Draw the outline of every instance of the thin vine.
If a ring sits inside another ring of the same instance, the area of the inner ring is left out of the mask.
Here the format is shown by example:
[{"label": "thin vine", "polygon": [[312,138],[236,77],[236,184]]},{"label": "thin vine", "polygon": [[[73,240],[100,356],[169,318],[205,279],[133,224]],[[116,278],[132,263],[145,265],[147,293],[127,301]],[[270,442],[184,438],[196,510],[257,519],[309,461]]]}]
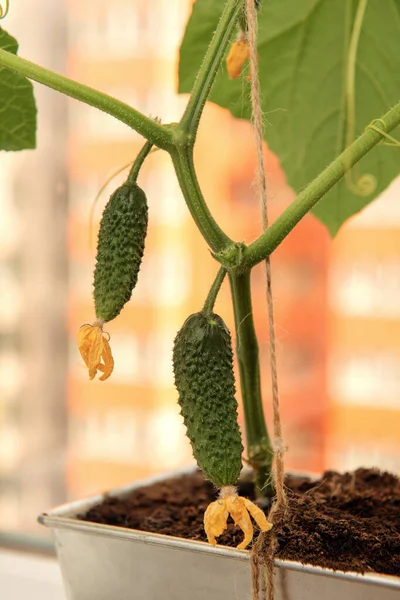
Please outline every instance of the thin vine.
[{"label": "thin vine", "polygon": [[[368,0],[360,0],[358,5],[351,36],[348,54],[346,73],[346,148],[354,141],[355,129],[355,77],[358,46]],[[377,184],[376,178],[371,174],[358,175],[356,168],[352,169],[349,164],[345,174],[345,179],[346,185],[350,191],[359,196],[367,196],[373,193],[376,188]]]},{"label": "thin vine", "polygon": [[9,0],[5,0],[5,7],[4,9],[2,5],[0,5],[0,19],[4,19],[7,15],[9,11]]}]

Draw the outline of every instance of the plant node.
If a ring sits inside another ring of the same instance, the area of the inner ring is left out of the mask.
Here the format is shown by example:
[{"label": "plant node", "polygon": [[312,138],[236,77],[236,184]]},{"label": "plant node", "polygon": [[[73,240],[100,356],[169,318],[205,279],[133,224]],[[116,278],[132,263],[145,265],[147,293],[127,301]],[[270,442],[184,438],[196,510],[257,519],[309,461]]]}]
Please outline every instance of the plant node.
[{"label": "plant node", "polygon": [[243,259],[243,254],[246,247],[245,242],[236,242],[229,245],[222,250],[216,253],[212,253],[212,256],[227,269],[235,269],[241,266]]},{"label": "plant node", "polygon": [[170,129],[172,137],[173,145],[174,148],[183,148],[193,146],[195,141],[195,135],[190,131],[184,128],[178,123],[172,123],[167,127]]}]

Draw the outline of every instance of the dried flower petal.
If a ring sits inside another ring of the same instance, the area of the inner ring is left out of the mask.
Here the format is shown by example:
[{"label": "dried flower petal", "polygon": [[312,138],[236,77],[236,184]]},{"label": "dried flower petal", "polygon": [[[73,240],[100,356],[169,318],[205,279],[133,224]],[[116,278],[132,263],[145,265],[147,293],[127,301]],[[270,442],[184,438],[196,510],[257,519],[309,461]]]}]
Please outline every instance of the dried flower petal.
[{"label": "dried flower petal", "polygon": [[103,336],[103,344],[104,342],[103,348],[102,357],[104,364],[104,369],[102,364],[98,366],[99,370],[103,371],[103,375],[99,379],[104,382],[111,374],[114,368],[114,360],[111,352],[111,348],[108,340]]},{"label": "dried flower petal", "polygon": [[227,521],[229,514],[226,508],[224,499],[219,499],[208,506],[204,515],[204,524],[209,543],[213,545],[216,545],[215,537],[220,536],[227,527]]},{"label": "dried flower petal", "polygon": [[87,367],[88,363],[89,354],[91,343],[88,337],[92,328],[92,325],[83,325],[80,329],[78,333],[78,347],[82,357]]},{"label": "dried flower petal", "polygon": [[269,531],[272,527],[272,523],[268,522],[265,514],[260,508],[248,499],[244,497],[244,504],[248,511],[262,531],[264,532]]},{"label": "dried flower petal", "polygon": [[238,41],[233,42],[226,61],[228,74],[231,79],[235,79],[239,77],[242,71],[243,66],[250,56],[249,43],[243,39]]},{"label": "dried flower petal", "polygon": [[78,347],[81,355],[88,369],[90,380],[94,379],[98,370],[104,374],[99,379],[103,381],[109,377],[113,371],[114,363],[108,339],[103,333],[101,324],[97,323],[93,325],[83,325],[78,332]]},{"label": "dried flower petal", "polygon": [[89,351],[88,362],[89,376],[91,380],[97,375],[98,366],[101,362],[101,357],[103,350],[104,345],[102,331],[100,326],[95,326],[88,336],[91,341],[91,346]]},{"label": "dried flower petal", "polygon": [[235,492],[225,496],[222,488],[222,497],[209,505],[204,516],[204,524],[209,544],[216,545],[215,538],[222,534],[227,527],[227,521],[229,514],[235,523],[244,532],[244,540],[238,545],[238,549],[245,549],[252,540],[253,536],[253,526],[250,518],[250,514],[264,533],[272,528],[272,524],[268,522],[265,515],[262,510],[249,500],[238,496]]}]

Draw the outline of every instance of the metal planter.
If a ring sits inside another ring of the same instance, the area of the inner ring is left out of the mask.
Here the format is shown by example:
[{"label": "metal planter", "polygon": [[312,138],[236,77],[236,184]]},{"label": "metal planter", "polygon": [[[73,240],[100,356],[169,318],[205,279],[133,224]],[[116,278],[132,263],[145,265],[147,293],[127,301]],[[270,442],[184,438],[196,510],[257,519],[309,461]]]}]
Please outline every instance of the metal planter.
[{"label": "metal planter", "polygon": [[[205,543],[77,520],[76,516],[85,512],[92,506],[102,501],[103,496],[99,495],[88,499],[64,505],[40,516],[39,522],[52,528],[68,600],[202,600],[246,600],[251,598],[250,568],[248,552],[219,546],[214,548]],[[400,578],[372,574],[364,575],[330,570],[289,561],[276,560],[276,600],[397,600],[400,596]],[[122,497],[134,490],[170,477],[190,472],[186,470],[155,477],[114,490],[108,495]]]}]

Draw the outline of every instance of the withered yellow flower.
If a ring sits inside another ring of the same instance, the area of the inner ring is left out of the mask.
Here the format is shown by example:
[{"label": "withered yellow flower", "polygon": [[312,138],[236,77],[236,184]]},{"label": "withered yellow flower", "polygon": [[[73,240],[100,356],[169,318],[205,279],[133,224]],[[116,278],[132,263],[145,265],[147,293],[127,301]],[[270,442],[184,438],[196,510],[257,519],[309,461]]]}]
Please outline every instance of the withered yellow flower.
[{"label": "withered yellow flower", "polygon": [[242,69],[246,61],[250,58],[250,54],[249,45],[247,41],[242,39],[235,42],[233,42],[231,47],[226,61],[228,74],[231,79],[235,79],[239,77],[242,71]]},{"label": "withered yellow flower", "polygon": [[81,355],[85,363],[88,368],[90,380],[94,379],[98,371],[103,373],[99,379],[102,381],[106,380],[111,374],[114,367],[114,363],[108,338],[103,332],[102,323],[98,321],[91,325],[89,324],[84,325],[79,329],[78,336],[78,347]]},{"label": "withered yellow flower", "polygon": [[229,514],[244,534],[244,540],[236,547],[239,549],[245,549],[252,540],[253,536],[253,526],[250,518],[250,514],[263,532],[267,532],[272,528],[272,524],[268,522],[263,511],[252,502],[246,498],[241,497],[237,495],[236,487],[228,486],[221,489],[219,498],[208,506],[204,515],[204,525],[209,543],[215,546],[217,542],[215,538],[221,535],[227,527],[227,521]]}]

